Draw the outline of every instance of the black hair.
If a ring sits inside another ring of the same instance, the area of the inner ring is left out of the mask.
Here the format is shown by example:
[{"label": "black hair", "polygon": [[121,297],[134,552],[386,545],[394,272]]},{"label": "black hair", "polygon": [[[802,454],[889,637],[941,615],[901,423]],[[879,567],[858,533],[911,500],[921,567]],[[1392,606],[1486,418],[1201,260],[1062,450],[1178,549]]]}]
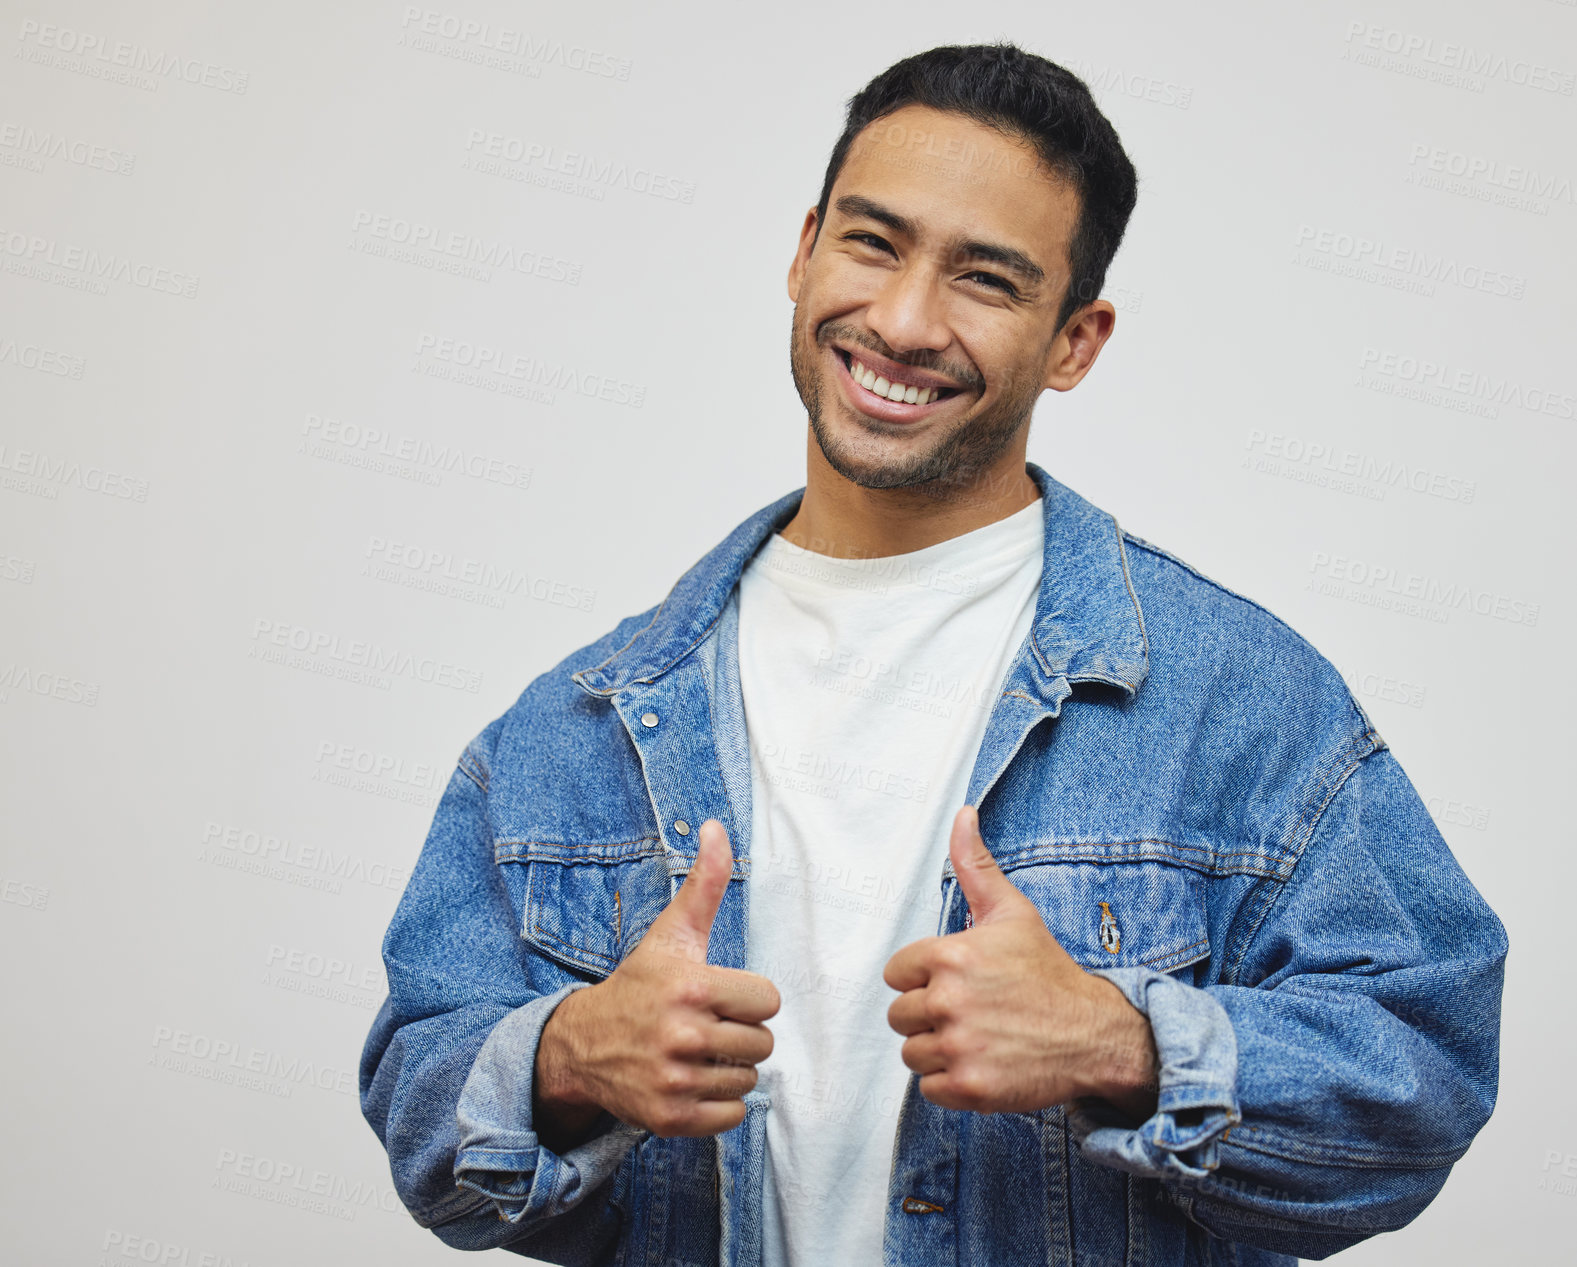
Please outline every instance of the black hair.
[{"label": "black hair", "polygon": [[903,59],[878,75],[848,102],[845,127],[832,151],[818,205],[818,234],[826,219],[831,190],[856,136],[875,121],[911,104],[961,114],[1031,144],[1046,167],[1073,186],[1079,201],[1078,219],[1069,246],[1070,281],[1056,321],[1059,329],[1081,305],[1099,297],[1109,265],[1118,248],[1136,202],[1138,177],[1113,127],[1098,108],[1086,84],[1069,70],[1007,42],[990,45],[943,46]]}]

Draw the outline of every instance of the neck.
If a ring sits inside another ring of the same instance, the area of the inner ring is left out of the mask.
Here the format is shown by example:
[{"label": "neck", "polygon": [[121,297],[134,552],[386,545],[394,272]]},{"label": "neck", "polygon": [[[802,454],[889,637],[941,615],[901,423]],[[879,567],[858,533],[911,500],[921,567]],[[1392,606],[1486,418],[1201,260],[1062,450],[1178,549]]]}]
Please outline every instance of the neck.
[{"label": "neck", "polygon": [[779,534],[796,546],[837,558],[876,558],[917,551],[999,521],[1033,503],[1041,493],[1025,468],[1027,435],[990,466],[965,479],[890,489],[869,489],[856,484],[832,469],[808,427],[807,486],[799,510]]}]

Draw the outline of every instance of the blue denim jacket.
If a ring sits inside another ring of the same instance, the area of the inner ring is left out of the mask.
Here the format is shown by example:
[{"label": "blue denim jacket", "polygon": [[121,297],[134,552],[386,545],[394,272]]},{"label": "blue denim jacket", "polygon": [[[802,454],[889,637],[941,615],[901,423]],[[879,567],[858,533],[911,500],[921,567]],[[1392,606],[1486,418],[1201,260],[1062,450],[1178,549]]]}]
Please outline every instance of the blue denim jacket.
[{"label": "blue denim jacket", "polygon": [[[1141,1123],[1100,1106],[988,1115],[941,1109],[919,1097],[913,1076],[901,1111],[884,1224],[887,1264],[1273,1264],[1323,1256],[1412,1220],[1434,1196],[1494,1106],[1505,931],[1451,856],[1414,789],[1333,668],[1278,619],[1146,543],[1029,463],[1044,498],[1045,564],[1033,624],[995,701],[968,787],[990,849],[1076,961],[1113,981],[1150,1020],[1161,1061],[1158,1111]],[[738,856],[709,944],[712,962],[744,967],[750,867],[750,766],[738,680],[735,585],[747,559],[796,512],[802,489],[756,512],[682,577],[663,601],[541,675],[461,755],[383,945],[390,991],[367,1040],[361,1067],[362,1110],[388,1150],[396,1189],[417,1221],[456,1248],[502,1247],[559,1263],[750,1265],[760,1261],[766,1095],[750,1093],[745,1123],[718,1138],[661,1139],[603,1116],[601,1134],[560,1156],[541,1146],[532,1126],[532,1075],[541,1027],[566,993],[604,978],[636,944],[687,874],[698,836],[675,826],[720,818]],[[965,906],[949,866],[938,877],[942,933],[964,928]]]}]

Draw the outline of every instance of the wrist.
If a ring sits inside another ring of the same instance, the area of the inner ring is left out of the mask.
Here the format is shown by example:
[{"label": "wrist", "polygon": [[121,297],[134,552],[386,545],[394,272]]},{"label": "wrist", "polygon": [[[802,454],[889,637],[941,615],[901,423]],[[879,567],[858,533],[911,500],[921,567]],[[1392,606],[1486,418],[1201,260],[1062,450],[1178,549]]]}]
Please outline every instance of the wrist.
[{"label": "wrist", "polygon": [[1148,1018],[1130,1003],[1117,986],[1100,978],[1091,978],[1097,984],[1092,996],[1095,1008],[1092,1048],[1082,1070],[1082,1097],[1105,1100],[1140,1120],[1150,1117],[1156,1109],[1159,1089],[1159,1058]]},{"label": "wrist", "polygon": [[547,1019],[540,1034],[536,1055],[534,1077],[535,1097],[539,1105],[564,1114],[579,1116],[581,1110],[595,1112],[598,1107],[583,1085],[579,1075],[582,1063],[577,1053],[578,1015],[585,1002],[580,998],[587,990],[574,990],[562,1000]]}]

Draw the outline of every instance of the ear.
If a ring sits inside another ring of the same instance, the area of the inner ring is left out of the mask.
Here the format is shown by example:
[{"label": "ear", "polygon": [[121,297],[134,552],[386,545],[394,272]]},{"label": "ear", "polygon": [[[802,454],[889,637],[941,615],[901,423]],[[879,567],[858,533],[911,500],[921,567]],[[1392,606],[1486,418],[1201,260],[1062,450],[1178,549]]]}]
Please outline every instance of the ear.
[{"label": "ear", "polygon": [[1075,311],[1053,341],[1046,360],[1045,388],[1064,392],[1077,385],[1092,367],[1102,348],[1114,332],[1116,313],[1114,306],[1106,300],[1096,300]]},{"label": "ear", "polygon": [[792,262],[788,275],[788,294],[791,301],[797,303],[800,289],[817,234],[818,224],[816,208],[812,207],[807,213],[802,227],[798,248]]}]

